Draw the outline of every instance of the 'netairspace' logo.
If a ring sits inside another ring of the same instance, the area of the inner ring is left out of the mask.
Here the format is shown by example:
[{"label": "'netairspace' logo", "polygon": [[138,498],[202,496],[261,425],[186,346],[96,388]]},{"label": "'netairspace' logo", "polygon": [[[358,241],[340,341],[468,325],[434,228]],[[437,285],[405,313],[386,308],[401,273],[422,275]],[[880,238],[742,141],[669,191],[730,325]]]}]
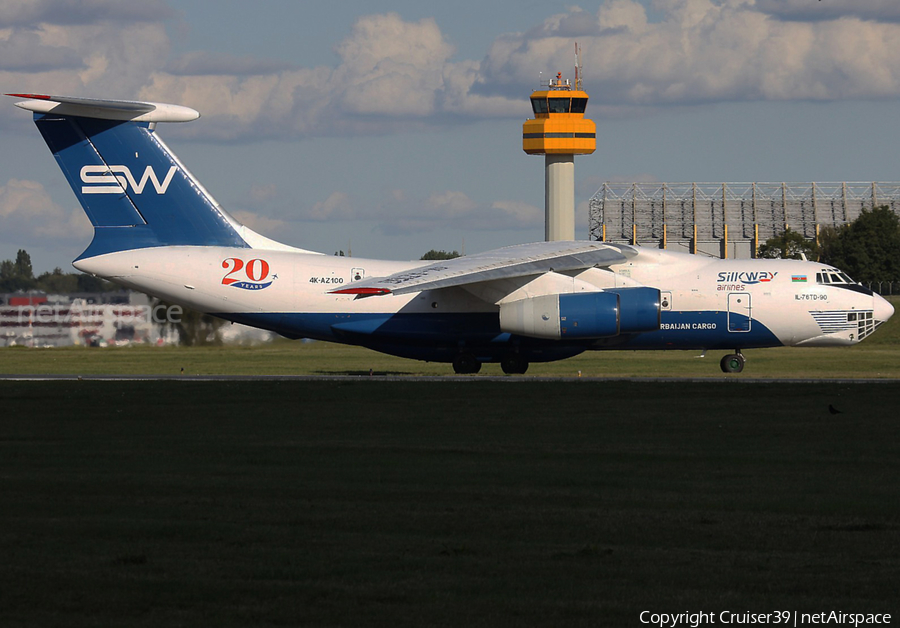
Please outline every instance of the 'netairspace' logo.
[{"label": "'netairspace' logo", "polygon": [[753,284],[769,282],[773,280],[778,273],[767,271],[732,271],[728,272],[719,272],[718,275],[717,283],[736,283]]}]

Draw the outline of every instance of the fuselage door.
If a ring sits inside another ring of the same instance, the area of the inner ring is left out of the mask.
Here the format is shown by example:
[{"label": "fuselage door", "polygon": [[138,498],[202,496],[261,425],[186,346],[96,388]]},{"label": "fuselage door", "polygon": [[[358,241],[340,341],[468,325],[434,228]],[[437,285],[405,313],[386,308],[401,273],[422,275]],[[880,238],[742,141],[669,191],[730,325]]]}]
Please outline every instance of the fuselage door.
[{"label": "fuselage door", "polygon": [[749,293],[730,293],[728,296],[728,332],[749,332],[751,328],[751,299]]}]

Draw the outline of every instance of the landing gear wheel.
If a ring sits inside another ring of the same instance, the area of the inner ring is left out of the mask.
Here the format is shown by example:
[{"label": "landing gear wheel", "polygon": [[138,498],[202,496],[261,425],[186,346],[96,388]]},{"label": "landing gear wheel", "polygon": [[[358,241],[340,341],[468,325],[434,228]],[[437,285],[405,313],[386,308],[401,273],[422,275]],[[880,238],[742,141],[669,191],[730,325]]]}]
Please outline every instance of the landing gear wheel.
[{"label": "landing gear wheel", "polygon": [[523,374],[527,371],[529,364],[525,359],[518,355],[508,355],[501,360],[501,368],[505,374]]},{"label": "landing gear wheel", "polygon": [[461,353],[456,356],[453,361],[453,367],[456,374],[475,374],[479,372],[481,368],[481,364],[472,354],[466,353]]},{"label": "landing gear wheel", "polygon": [[745,359],[742,354],[738,353],[728,354],[723,357],[720,363],[721,368],[724,373],[738,373],[742,372],[745,363]]}]

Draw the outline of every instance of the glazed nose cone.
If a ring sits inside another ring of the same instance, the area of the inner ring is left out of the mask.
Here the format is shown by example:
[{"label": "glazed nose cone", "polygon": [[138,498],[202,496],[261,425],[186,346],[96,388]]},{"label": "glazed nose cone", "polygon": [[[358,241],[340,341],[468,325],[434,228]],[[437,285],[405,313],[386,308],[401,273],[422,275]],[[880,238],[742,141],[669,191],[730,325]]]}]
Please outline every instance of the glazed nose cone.
[{"label": "glazed nose cone", "polygon": [[875,294],[874,297],[874,318],[877,324],[889,320],[894,313],[894,307],[885,299],[879,295]]}]

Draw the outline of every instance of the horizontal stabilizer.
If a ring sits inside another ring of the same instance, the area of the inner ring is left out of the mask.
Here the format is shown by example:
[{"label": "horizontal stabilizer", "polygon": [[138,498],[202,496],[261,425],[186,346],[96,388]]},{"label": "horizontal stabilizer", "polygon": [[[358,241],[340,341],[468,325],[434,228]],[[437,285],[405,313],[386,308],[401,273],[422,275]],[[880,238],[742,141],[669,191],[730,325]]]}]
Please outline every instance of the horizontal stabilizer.
[{"label": "horizontal stabilizer", "polygon": [[31,94],[5,94],[9,96],[29,99],[15,104],[20,108],[40,114],[50,114],[109,120],[116,120],[142,122],[185,122],[194,120],[200,117],[199,112],[188,107],[162,103],[81,98]]}]

